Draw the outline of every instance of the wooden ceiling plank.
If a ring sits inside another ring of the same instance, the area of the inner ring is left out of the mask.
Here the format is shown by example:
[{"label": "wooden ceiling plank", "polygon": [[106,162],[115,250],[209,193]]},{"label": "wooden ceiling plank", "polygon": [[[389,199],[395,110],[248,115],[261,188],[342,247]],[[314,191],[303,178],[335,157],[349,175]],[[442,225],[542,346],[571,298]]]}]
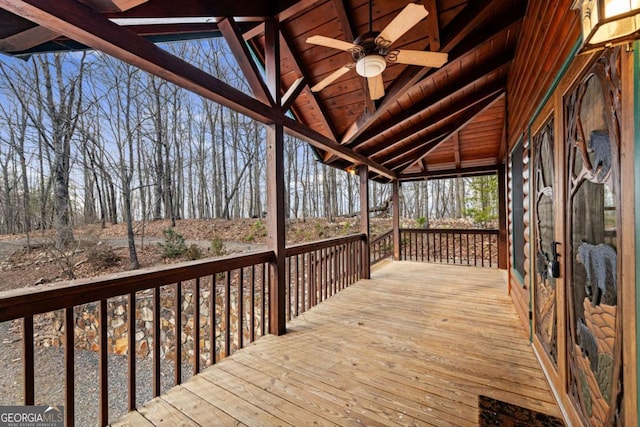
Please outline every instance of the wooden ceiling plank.
[{"label": "wooden ceiling plank", "polygon": [[[386,152],[402,151],[406,149],[406,144],[397,144],[405,139],[410,138],[427,128],[433,126],[442,121],[450,119],[453,115],[459,115],[472,108],[505,89],[505,80],[501,79],[465,97],[450,105],[446,108],[437,112],[431,116],[415,123],[411,126],[395,133],[384,140],[384,146],[389,148]],[[372,156],[377,153],[383,153],[378,145],[369,147],[365,150],[359,150],[360,153],[367,156]]]},{"label": "wooden ceiling plank", "polygon": [[[397,168],[400,164],[407,166],[407,162],[413,164],[436,148],[442,143],[448,140],[448,138],[453,132],[457,132],[463,128],[486,108],[502,95],[504,89],[500,89],[493,92],[486,91],[484,95],[476,97],[472,106],[457,116],[454,121],[419,138],[404,145],[403,149],[398,149],[393,152],[385,153],[385,160],[376,160],[379,162],[392,168]],[[438,143],[430,147],[428,151],[416,157],[415,152],[426,146],[429,142],[437,140],[442,137]],[[394,167],[388,165],[393,162]]]},{"label": "wooden ceiling plank", "polygon": [[80,2],[98,11],[115,13],[122,12],[131,9],[147,2],[149,0],[80,0]]},{"label": "wooden ceiling plank", "polygon": [[510,51],[503,54],[499,57],[487,62],[479,67],[474,68],[471,73],[466,73],[460,78],[456,79],[448,86],[444,87],[410,107],[395,115],[389,120],[382,123],[366,131],[355,141],[347,146],[355,148],[368,142],[382,133],[390,130],[416,117],[427,108],[454,95],[459,92],[467,89],[489,74],[502,72],[511,63],[514,53]]},{"label": "wooden ceiling plank", "polygon": [[489,166],[484,166],[461,168],[451,169],[445,170],[425,171],[421,173],[409,173],[401,175],[398,179],[403,182],[430,179],[434,179],[447,178],[461,176],[476,176],[494,174],[497,170],[497,165],[491,165]]},{"label": "wooden ceiling plank", "polygon": [[[343,136],[342,141],[347,143],[351,142],[356,138],[374,122],[379,116],[381,111],[392,105],[413,86],[423,78],[432,68],[422,67],[408,66],[404,71],[394,82],[388,89],[385,97],[380,104],[375,112],[367,114],[364,120],[357,120],[356,123],[361,123],[359,127],[353,127],[348,130],[348,133]],[[495,5],[500,0],[492,0],[487,2],[469,2],[465,8],[454,20],[449,26],[443,39],[442,47],[441,51],[448,53],[475,29],[477,25],[483,21],[490,13]]]},{"label": "wooden ceiling plank", "polygon": [[227,17],[218,23],[218,27],[226,41],[239,67],[247,81],[255,97],[262,102],[273,106],[274,102],[273,98],[270,94],[266,84],[261,75],[255,61],[251,58],[251,54],[232,17]]},{"label": "wooden ceiling plank", "polygon": [[24,31],[0,40],[0,50],[4,52],[21,52],[29,49],[54,39],[60,35],[59,33],[50,29],[37,25]]},{"label": "wooden ceiling plank", "polygon": [[[502,96],[505,94],[501,93],[496,93],[496,94],[484,100],[473,109],[479,110],[472,114],[470,113],[457,123],[458,126],[449,133],[454,135],[462,129],[479,114],[485,109],[488,108]],[[418,160],[411,160],[403,166],[395,167],[390,169],[397,171],[400,169],[399,175],[400,175],[409,168],[417,161],[426,156],[443,141],[441,141],[432,146],[426,147],[420,151],[419,155],[417,156]]]}]

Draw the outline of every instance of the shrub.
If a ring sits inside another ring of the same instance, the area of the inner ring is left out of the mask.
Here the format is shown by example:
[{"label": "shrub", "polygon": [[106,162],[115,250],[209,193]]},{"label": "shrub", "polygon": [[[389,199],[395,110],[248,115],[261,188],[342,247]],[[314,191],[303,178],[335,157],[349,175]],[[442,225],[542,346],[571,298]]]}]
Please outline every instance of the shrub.
[{"label": "shrub", "polygon": [[175,232],[174,228],[168,228],[163,231],[164,239],[164,243],[157,243],[161,249],[163,258],[169,258],[173,259],[178,257],[184,254],[187,250],[184,237],[180,234]]},{"label": "shrub", "polygon": [[416,219],[416,222],[419,228],[424,228],[426,224],[427,219],[425,216],[421,216]]},{"label": "shrub", "polygon": [[97,244],[90,246],[87,251],[87,261],[97,268],[104,269],[115,266],[121,261],[121,257],[110,245],[102,243],[97,243]]},{"label": "shrub", "polygon": [[253,225],[251,229],[244,239],[249,242],[254,241],[267,235],[267,228],[265,223],[259,218]]},{"label": "shrub", "polygon": [[199,259],[203,257],[203,253],[201,248],[197,245],[196,244],[192,244],[186,249],[182,255],[188,260],[195,260]]},{"label": "shrub", "polygon": [[217,237],[215,237],[210,241],[210,245],[212,253],[215,256],[222,256],[226,254],[226,250],[224,242],[221,238]]}]

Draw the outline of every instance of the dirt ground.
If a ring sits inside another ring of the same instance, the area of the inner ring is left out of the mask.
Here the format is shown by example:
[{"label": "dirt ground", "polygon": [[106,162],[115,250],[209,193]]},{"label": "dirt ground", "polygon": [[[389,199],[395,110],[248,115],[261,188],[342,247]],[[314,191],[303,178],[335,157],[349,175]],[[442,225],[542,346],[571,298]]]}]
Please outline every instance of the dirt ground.
[{"label": "dirt ground", "polygon": [[[78,242],[66,251],[59,251],[53,247],[54,231],[38,232],[29,235],[0,235],[0,291],[32,286],[75,278],[93,277],[130,269],[125,226],[121,224],[109,225],[103,228],[98,225],[92,225],[74,228],[74,235]],[[260,219],[212,220],[189,220],[177,220],[174,231],[184,237],[186,246],[198,246],[202,258],[264,249],[266,234],[266,222]],[[360,225],[355,219],[344,219],[331,223],[323,219],[289,220],[287,224],[287,244],[306,242],[357,233]],[[134,224],[137,253],[141,267],[184,261],[183,257],[172,259],[163,258],[160,244],[165,241],[163,232],[172,226],[169,220]],[[371,231],[373,236],[384,233],[391,228],[391,218],[372,218]],[[99,256],[96,261],[92,255],[97,251]],[[416,224],[405,224],[412,227]],[[103,262],[106,256],[108,262]]]}]

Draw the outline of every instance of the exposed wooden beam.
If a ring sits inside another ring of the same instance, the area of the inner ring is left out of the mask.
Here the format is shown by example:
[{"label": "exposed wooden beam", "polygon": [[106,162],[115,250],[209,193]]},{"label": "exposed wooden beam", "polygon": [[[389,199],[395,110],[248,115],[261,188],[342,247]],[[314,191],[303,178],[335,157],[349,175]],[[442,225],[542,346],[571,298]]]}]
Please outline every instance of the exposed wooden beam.
[{"label": "exposed wooden beam", "polygon": [[373,171],[391,180],[395,179],[396,175],[394,172],[369,158],[362,155],[341,145],[336,142],[317,132],[288,117],[283,117],[284,124],[290,134],[304,140],[313,146],[331,153],[339,157],[357,165],[367,165]]},{"label": "exposed wooden beam", "polygon": [[405,153],[409,144],[400,144],[403,140],[414,137],[417,134],[424,133],[428,128],[433,127],[442,121],[449,120],[452,116],[459,115],[469,110],[475,109],[477,104],[481,104],[485,100],[500,92],[504,91],[506,79],[500,79],[483,87],[479,87],[477,91],[459,99],[452,104],[434,114],[414,123],[410,126],[393,134],[384,141],[385,146],[390,148],[386,150],[382,150],[378,147],[374,146],[359,151],[362,155],[375,157],[377,151],[380,157],[389,155],[389,153]]},{"label": "exposed wooden beam", "polygon": [[[500,91],[484,99],[471,110],[464,114],[463,117],[450,126],[458,126],[451,130],[448,134],[455,134],[461,130],[479,114],[484,110],[488,108],[502,96],[504,92]],[[417,155],[413,155],[419,160],[415,160],[410,158],[406,160],[404,164],[402,164],[398,161],[393,169],[401,171],[400,174],[405,171],[418,161],[423,158],[439,145],[447,139],[443,139],[443,140],[431,143],[420,149],[418,151]]]},{"label": "exposed wooden beam", "polygon": [[299,77],[289,88],[285,93],[282,98],[282,110],[285,111],[289,110],[291,106],[299,95],[304,90],[308,83],[306,77]]},{"label": "exposed wooden beam", "polygon": [[397,180],[404,182],[411,181],[415,181],[427,179],[433,179],[448,178],[462,176],[477,176],[495,174],[498,169],[499,165],[490,165],[492,166],[487,166],[464,168],[460,168],[444,170],[438,170],[426,172],[401,174]]},{"label": "exposed wooden beam", "polygon": [[[394,81],[388,89],[384,98],[374,113],[362,115],[341,139],[343,143],[352,142],[392,105],[413,86],[423,78],[432,68],[409,66]],[[446,33],[442,38],[441,52],[449,52],[474,30],[490,13],[499,0],[492,0],[487,2],[469,2],[465,8],[448,26]]]},{"label": "exposed wooden beam", "polygon": [[25,18],[44,27],[52,29],[92,48],[103,52],[229,108],[233,109],[263,123],[283,123],[292,135],[300,137],[319,149],[335,152],[341,158],[359,164],[366,164],[373,170],[391,179],[396,176],[393,172],[377,163],[358,154],[327,137],[286,116],[282,112],[267,105],[236,89],[198,68],[158,47],[134,33],[111,22],[103,16],[97,14],[88,7],[73,0],[57,0],[53,2],[45,0],[0,0],[0,8]]},{"label": "exposed wooden beam", "polygon": [[[470,73],[453,80],[450,85],[439,89],[427,97],[396,114],[389,119],[374,127],[373,127],[362,133],[358,139],[347,145],[351,148],[356,148],[361,145],[378,136],[382,133],[413,119],[427,108],[444,99],[452,96],[461,91],[466,90],[476,84],[481,79],[493,73],[498,74],[505,73],[513,58],[513,52],[507,52],[503,55],[477,67]],[[441,73],[446,74],[447,72],[443,70],[435,74]],[[434,79],[438,81],[438,77],[434,74]]]},{"label": "exposed wooden beam", "polygon": [[[323,126],[332,139],[336,141],[336,131],[332,124],[327,119],[327,115],[317,98],[316,94],[311,91],[306,78],[305,80],[306,84],[302,88],[313,107],[319,111],[319,117]],[[306,71],[298,61],[292,50],[289,37],[281,27],[281,47],[282,55],[289,58],[295,69],[297,74],[301,76],[307,76],[308,74]]]},{"label": "exposed wooden beam", "polygon": [[429,44],[430,50],[435,52],[440,51],[440,38],[438,20],[438,11],[437,7],[436,0],[425,0],[424,4],[429,14],[426,19],[426,23],[427,33],[429,37]]},{"label": "exposed wooden beam", "polygon": [[[0,51],[9,53],[26,51],[47,42],[55,39],[60,36],[59,32],[37,25],[0,40]],[[81,2],[101,13],[116,12],[122,12],[149,1],[147,0],[82,0]]]},{"label": "exposed wooden beam", "polygon": [[457,169],[461,167],[460,146],[459,136],[459,132],[456,132],[452,134],[452,140],[454,148],[454,159],[455,163]]},{"label": "exposed wooden beam", "polygon": [[[281,22],[290,19],[311,9],[318,3],[325,0],[300,0],[288,8],[284,9],[279,13],[274,16]],[[264,23],[261,23],[243,34],[245,40],[249,40],[253,38],[264,34]]]},{"label": "exposed wooden beam", "polygon": [[24,31],[0,40],[0,50],[7,53],[24,51],[54,39],[59,36],[59,33],[50,29],[37,25]]},{"label": "exposed wooden beam", "polygon": [[227,43],[255,97],[259,100],[266,104],[274,106],[274,101],[272,96],[270,96],[269,91],[254,60],[251,58],[251,54],[232,17],[228,17],[218,23],[218,28],[222,33]]},{"label": "exposed wooden beam", "polygon": [[0,7],[50,29],[58,31],[70,38],[97,50],[102,51],[121,60],[230,108],[263,122],[276,120],[280,114],[264,104],[157,46],[132,32],[113,23],[84,5],[72,0],[59,0],[52,2],[45,0],[0,0]]},{"label": "exposed wooden beam", "polygon": [[147,2],[149,0],[80,0],[80,2],[98,11],[105,12],[120,12],[125,11],[140,5]]},{"label": "exposed wooden beam", "polygon": [[[300,1],[296,0],[280,0],[268,2],[260,1],[251,2],[232,0],[205,1],[201,0],[153,0],[122,13],[112,13],[108,17],[131,18],[182,17],[235,17],[237,22],[251,20],[263,22],[267,17],[276,16],[282,20],[299,10],[302,5],[300,3],[308,3],[309,0]],[[84,0],[85,2],[98,3],[109,3],[109,0]],[[137,0],[115,0],[119,3],[125,3]]]}]

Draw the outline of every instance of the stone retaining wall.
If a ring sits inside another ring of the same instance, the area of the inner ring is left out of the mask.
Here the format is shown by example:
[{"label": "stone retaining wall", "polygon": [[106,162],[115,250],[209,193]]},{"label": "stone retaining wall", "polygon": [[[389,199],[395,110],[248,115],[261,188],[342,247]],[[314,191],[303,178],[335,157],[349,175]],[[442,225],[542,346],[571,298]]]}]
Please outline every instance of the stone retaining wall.
[{"label": "stone retaining wall", "polygon": [[[109,353],[124,355],[128,353],[128,296],[115,297],[107,301],[107,318],[109,323],[107,329]],[[136,302],[135,352],[142,359],[151,355],[153,346],[153,295],[151,290],[137,293]],[[100,347],[99,334],[99,304],[95,302],[75,308],[75,347],[80,350],[99,351]],[[166,289],[161,293],[160,334],[160,352],[162,358],[175,359],[175,324],[174,289]],[[61,346],[64,339],[64,311],[59,311],[35,316],[35,341],[37,345],[48,346]],[[182,345],[182,360],[193,364],[195,327],[194,308],[194,291],[182,289],[182,331],[180,338]],[[210,290],[200,290],[200,344],[201,363],[209,365],[211,354],[210,325]],[[216,351],[218,360],[225,355],[224,342],[224,291],[219,287],[216,291]],[[236,294],[231,294],[231,322],[232,350],[237,349],[237,331]],[[249,334],[248,316],[245,315],[244,339],[247,343]],[[260,330],[260,318],[257,307],[262,306],[256,299],[256,329]],[[249,308],[250,298],[245,295],[244,302],[245,309]]]}]

